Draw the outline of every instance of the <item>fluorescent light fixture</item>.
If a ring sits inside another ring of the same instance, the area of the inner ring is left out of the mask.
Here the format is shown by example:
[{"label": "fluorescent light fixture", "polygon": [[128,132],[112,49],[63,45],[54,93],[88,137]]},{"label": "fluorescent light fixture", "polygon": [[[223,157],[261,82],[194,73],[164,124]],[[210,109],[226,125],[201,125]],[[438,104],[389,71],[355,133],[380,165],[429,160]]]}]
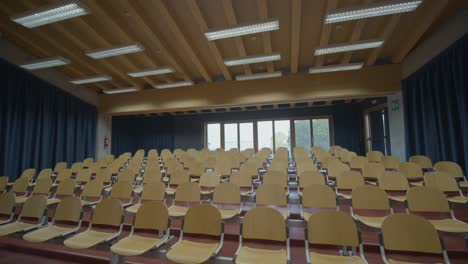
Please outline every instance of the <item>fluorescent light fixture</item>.
[{"label": "fluorescent light fixture", "polygon": [[279,29],[279,20],[268,20],[260,22],[251,24],[244,24],[231,27],[216,29],[210,31],[205,33],[206,38],[210,41],[221,39],[229,38],[233,37],[270,31],[277,30]]},{"label": "fluorescent light fixture", "polygon": [[137,91],[137,90],[139,90],[134,87],[127,87],[129,88],[124,88],[108,90],[106,90],[102,91],[106,94],[112,94],[125,93]]},{"label": "fluorescent light fixture", "polygon": [[262,55],[239,58],[228,59],[223,62],[227,66],[232,66],[248,64],[266,62],[273,61],[277,61],[281,59],[281,57],[280,53],[272,53],[270,54]]},{"label": "fluorescent light fixture", "polygon": [[24,26],[28,28],[32,28],[47,24],[53,23],[71,18],[85,15],[89,13],[89,9],[78,1],[67,1],[67,2],[59,4],[47,6],[45,7],[28,11],[11,17],[11,20]]},{"label": "fluorescent light fixture", "polygon": [[154,85],[153,87],[159,89],[175,88],[178,87],[190,86],[194,84],[193,82],[189,81],[184,81],[180,82],[176,82],[163,84]]},{"label": "fluorescent light fixture", "polygon": [[280,71],[276,71],[278,72],[268,73],[261,73],[249,75],[239,75],[235,76],[235,79],[239,81],[250,80],[259,79],[272,78],[276,77],[280,77],[282,76],[282,72]]},{"label": "fluorescent light fixture", "polygon": [[332,65],[320,67],[314,67],[309,69],[309,73],[313,74],[320,73],[332,72],[341,71],[357,70],[362,68],[364,65],[364,63],[349,63],[351,64],[336,65]]},{"label": "fluorescent light fixture", "polygon": [[149,69],[145,70],[136,72],[132,72],[128,73],[129,76],[134,77],[141,77],[153,75],[159,75],[163,74],[172,73],[176,71],[171,67],[159,67],[161,68]]},{"label": "fluorescent light fixture", "polygon": [[376,40],[369,40],[353,42],[332,45],[319,47],[315,50],[315,54],[316,56],[328,54],[345,52],[366,49],[375,48],[379,47],[383,45],[384,41],[380,39]]},{"label": "fluorescent light fixture", "polygon": [[32,61],[22,65],[19,66],[21,67],[29,70],[33,70],[47,68],[65,65],[70,63],[71,62],[61,57],[57,57],[55,58],[44,59]]},{"label": "fluorescent light fixture", "polygon": [[422,0],[392,0],[394,1],[389,1],[370,4],[366,6],[357,8],[349,8],[339,9],[327,14],[325,21],[326,24],[328,24],[359,19],[393,14],[400,13],[409,12],[413,11],[421,4]]},{"label": "fluorescent light fixture", "polygon": [[84,84],[98,82],[104,81],[108,81],[112,79],[111,77],[105,76],[96,76],[92,77],[89,77],[72,80],[70,82],[74,84]]},{"label": "fluorescent light fixture", "polygon": [[109,49],[103,49],[91,51],[87,52],[86,55],[95,59],[100,59],[115,56],[132,53],[139,52],[143,51],[145,49],[140,44],[136,43],[133,44],[116,47]]}]

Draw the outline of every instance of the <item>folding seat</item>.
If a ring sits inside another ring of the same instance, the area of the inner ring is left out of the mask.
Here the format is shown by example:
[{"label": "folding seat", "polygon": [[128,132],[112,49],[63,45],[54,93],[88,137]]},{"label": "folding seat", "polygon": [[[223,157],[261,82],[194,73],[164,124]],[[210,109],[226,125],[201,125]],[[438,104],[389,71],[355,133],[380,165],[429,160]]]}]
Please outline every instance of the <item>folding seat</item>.
[{"label": "folding seat", "polygon": [[[351,216],[341,211],[319,211],[312,214],[309,219],[307,227],[305,230],[305,244],[307,260],[307,263],[367,263],[367,262],[364,256],[363,245],[356,224]],[[339,247],[340,252],[348,252],[344,254],[334,255],[311,252],[309,248],[310,245],[322,245]],[[359,250],[360,256],[357,256],[356,250],[359,246]],[[351,250],[347,251],[349,247]]]},{"label": "folding seat", "polygon": [[448,201],[445,196],[444,193],[434,188],[417,186],[410,189],[407,194],[407,205],[410,212],[426,213],[428,212],[450,214],[450,218],[429,220],[435,227],[439,231],[454,233],[468,233],[468,224],[457,219],[456,219]]},{"label": "folding seat", "polygon": [[67,169],[67,163],[65,162],[58,162],[55,166],[53,170],[53,175],[55,175],[59,174],[62,170]]},{"label": "folding seat", "polygon": [[[131,168],[127,168],[123,170],[118,174],[118,176],[116,182],[122,181],[125,182],[130,182],[133,188],[133,186],[136,176],[137,172],[133,169]],[[112,190],[114,186],[111,186],[104,189],[107,192],[113,191]]]},{"label": "folding seat", "polygon": [[300,196],[301,194],[303,189],[309,185],[314,184],[326,185],[326,183],[325,176],[321,173],[317,171],[305,171],[300,174],[300,175],[298,179],[298,192]]},{"label": "folding seat", "polygon": [[191,164],[190,165],[189,169],[189,173],[191,177],[200,178],[203,173],[205,173],[205,168],[202,162],[198,162],[196,161]]},{"label": "folding seat", "polygon": [[132,183],[127,181],[119,181],[114,184],[109,196],[109,198],[121,200],[123,208],[130,206],[133,202],[133,190]]},{"label": "folding seat", "polygon": [[162,150],[160,155],[164,163],[167,159],[168,159],[172,157],[172,154],[170,150],[168,149],[164,149]]},{"label": "folding seat", "polygon": [[65,180],[70,179],[71,179],[72,173],[71,174],[71,169],[62,169],[57,175],[52,186],[54,187],[59,185],[59,183]]},{"label": "folding seat", "polygon": [[[236,263],[241,264],[270,263],[290,263],[289,242],[288,233],[285,219],[282,217],[281,213],[272,208],[253,208],[245,214],[241,227],[241,236],[239,236],[239,245],[234,258]],[[247,242],[252,241],[268,241],[272,243],[278,243],[285,244],[285,249],[267,249],[254,247]]]},{"label": "folding seat", "polygon": [[190,181],[190,176],[188,172],[182,169],[181,169],[174,172],[169,179],[168,187],[166,189],[166,193],[169,195],[174,195],[174,194],[176,191],[177,186]]},{"label": "folding seat", "polygon": [[161,172],[159,166],[152,166],[148,167],[148,165],[145,169],[143,178],[137,176],[137,180],[140,178],[142,181],[140,185],[140,186],[135,187],[134,190],[135,193],[141,193],[141,192],[146,184],[154,182],[161,182]]},{"label": "folding seat", "polygon": [[[25,169],[22,173],[19,178],[15,179],[17,180],[21,178],[27,179],[28,185],[31,181],[31,184],[33,181],[36,170],[37,169],[31,168],[27,169]],[[10,186],[14,185],[14,182],[10,182],[6,185]]]},{"label": "folding seat", "polygon": [[158,182],[154,181],[156,182],[152,182],[145,184],[143,191],[141,193],[138,203],[127,208],[126,207],[126,212],[132,213],[136,213],[143,203],[154,201],[164,202],[165,200],[165,191],[166,187],[165,186],[162,182],[158,181]]},{"label": "folding seat", "polygon": [[[19,217],[16,221],[5,225],[0,226],[0,237],[8,235],[19,232],[26,232],[39,227],[43,225],[43,221],[46,216],[47,212],[47,207],[46,202],[47,198],[43,195],[36,195],[29,197],[22,207]],[[28,222],[23,221],[24,218],[28,219]],[[32,223],[35,219],[36,223]]]},{"label": "folding seat", "polygon": [[29,196],[17,197],[15,202],[17,203],[15,204],[23,204],[30,196],[35,195],[46,195],[46,199],[49,195],[52,184],[52,179],[50,178],[44,178],[39,180],[38,180]]},{"label": "folding seat", "polygon": [[8,192],[0,194],[0,216],[7,217],[9,217],[7,219],[3,218],[0,221],[0,225],[3,225],[9,223],[13,220],[15,212],[15,194],[11,192]]},{"label": "folding seat", "polygon": [[370,151],[366,153],[366,157],[369,162],[381,162],[383,157],[384,156],[382,152],[378,151]]},{"label": "folding seat", "polygon": [[10,192],[13,192],[16,196],[17,200],[19,198],[28,196],[29,179],[26,177],[20,177],[14,182],[12,187],[11,188]]},{"label": "folding seat", "polygon": [[402,162],[397,170],[400,172],[407,178],[411,185],[420,186],[422,186],[423,182],[423,173],[422,169],[418,164],[410,162]]},{"label": "folding seat", "polygon": [[289,194],[288,175],[283,171],[273,171],[269,170],[264,174],[263,179],[263,183],[266,184],[276,184],[281,186],[286,189],[286,193]]},{"label": "folding seat", "polygon": [[[109,242],[119,236],[123,227],[123,208],[121,203],[118,199],[114,199],[105,199],[96,205],[96,207],[93,212],[92,217],[88,229],[69,238],[64,241],[64,246],[75,249],[85,249],[104,242]],[[119,228],[118,231],[112,232],[99,231],[94,229],[92,225],[102,225],[114,228]]]},{"label": "folding seat", "polygon": [[29,183],[29,186],[34,186],[38,180],[43,179],[51,179],[52,173],[52,169],[50,168],[45,168],[47,169],[42,169],[39,173],[37,177],[34,181]]},{"label": "folding seat", "polygon": [[468,202],[467,196],[466,198],[460,189],[458,184],[453,176],[443,171],[434,171],[432,172],[427,172],[424,176],[424,182],[426,187],[430,187],[435,188],[447,194],[447,200],[453,203],[459,203],[464,204]]},{"label": "folding seat", "polygon": [[341,163],[341,162],[338,158],[333,156],[329,156],[329,157],[324,159],[321,163],[321,169],[324,170],[328,170],[329,167],[332,166],[333,163]]},{"label": "folding seat", "polygon": [[468,187],[468,183],[466,178],[460,165],[454,162],[446,161],[438,161],[434,166],[434,170],[437,171],[443,171],[448,173],[452,175],[455,179],[460,180],[460,187]]},{"label": "folding seat", "polygon": [[333,156],[332,155],[324,150],[320,151],[318,151],[315,156],[317,164],[320,164],[320,166],[323,162],[324,161],[329,158]]},{"label": "folding seat", "polygon": [[350,163],[349,165],[352,170],[358,170],[362,171],[362,170],[364,167],[368,162],[367,158],[363,156],[354,156],[350,158]]},{"label": "folding seat", "polygon": [[399,255],[404,252],[431,254],[442,254],[446,264],[450,263],[446,250],[444,249],[443,240],[439,238],[439,236],[436,230],[432,224],[421,216],[410,214],[400,214],[399,213],[388,216],[382,224],[382,229],[379,235],[381,255],[384,263],[401,264],[411,264],[416,262],[409,262],[405,260],[396,260],[387,258],[387,251],[394,251],[399,252]]},{"label": "folding seat", "polygon": [[407,179],[404,175],[399,172],[387,171],[378,179],[378,183],[379,187],[387,193],[389,199],[398,202],[406,202],[406,193],[409,189],[409,184]]},{"label": "folding seat", "polygon": [[386,170],[398,170],[400,162],[400,161],[397,157],[393,156],[384,156],[382,159],[382,163]]},{"label": "folding seat", "polygon": [[78,171],[76,178],[77,187],[84,185],[91,180],[92,175],[90,169],[82,169]]},{"label": "folding seat", "polygon": [[200,204],[200,192],[201,190],[198,184],[194,182],[186,182],[181,184],[177,187],[172,204],[169,208],[169,216],[173,217],[177,217],[184,216],[190,207],[195,204]]},{"label": "folding seat", "polygon": [[[140,255],[152,249],[158,248],[166,243],[169,239],[169,228],[170,224],[167,207],[162,202],[149,202],[142,205],[137,211],[133,221],[130,234],[116,243],[111,247],[111,251],[116,254],[123,256],[135,256]],[[163,236],[152,237],[148,235],[148,231],[159,232],[166,232]],[[140,230],[145,230],[145,235],[140,235],[138,234]]]},{"label": "folding seat", "polygon": [[219,184],[214,188],[213,195],[212,205],[218,208],[219,211],[223,220],[235,217],[235,216],[241,214],[242,210],[241,194],[239,186],[228,182],[223,183]]},{"label": "folding seat", "polygon": [[352,157],[356,157],[358,155],[355,152],[349,151],[345,153],[347,154],[343,156],[341,160],[344,163],[349,165],[351,161]]},{"label": "folding seat", "polygon": [[[362,185],[355,188],[352,192],[352,205],[350,208],[353,218],[359,221],[368,226],[376,228],[380,228],[386,216],[394,212],[390,207],[389,201],[387,195],[385,191],[376,186],[368,185]],[[363,213],[371,213],[368,211],[372,211],[373,216],[363,215]],[[360,212],[359,210],[365,210]],[[379,216],[375,216],[376,213]]]},{"label": "folding seat", "polygon": [[47,199],[47,205],[55,204],[59,202],[60,202],[61,198],[64,197],[69,196],[73,196],[75,191],[76,184],[74,179],[68,178],[59,183],[56,190],[54,194],[51,198]]},{"label": "folding seat", "polygon": [[242,169],[239,171],[234,171],[230,177],[230,182],[240,187],[242,196],[247,196],[252,194],[254,190],[253,186],[251,173],[248,173],[246,169]]},{"label": "folding seat", "polygon": [[94,159],[92,158],[87,158],[83,160],[82,165],[83,168],[88,168],[94,163]]},{"label": "folding seat", "polygon": [[337,198],[335,193],[332,188],[326,185],[318,184],[312,184],[305,187],[302,193],[301,200],[301,217],[306,221],[308,221],[311,214],[310,212],[314,211],[318,208],[319,209],[327,209],[338,210],[337,202]]},{"label": "folding seat", "polygon": [[72,175],[76,175],[82,168],[83,170],[83,163],[81,162],[76,162],[72,164],[71,169],[70,167],[71,173]]},{"label": "folding seat", "polygon": [[351,199],[351,194],[348,192],[351,192],[357,187],[365,184],[364,179],[360,172],[354,171],[345,171],[339,175],[336,180],[336,186],[335,188],[337,195],[345,199]]},{"label": "folding seat", "polygon": [[201,194],[204,195],[211,194],[213,191],[214,187],[218,185],[220,182],[220,176],[214,172],[206,172],[202,174],[199,181],[199,184],[201,188]]},{"label": "folding seat", "polygon": [[273,207],[283,215],[284,219],[286,219],[289,217],[288,198],[287,193],[284,187],[280,185],[276,184],[263,184],[257,189],[255,198],[257,207],[261,206],[268,207]]},{"label": "folding seat", "polygon": [[231,175],[232,171],[231,165],[230,167],[226,159],[221,159],[219,160],[218,160],[215,166],[213,171],[217,174],[221,176],[227,176]]},{"label": "folding seat", "polygon": [[350,171],[350,170],[349,166],[343,163],[339,162],[332,162],[329,167],[328,169],[327,176],[327,182],[335,179],[344,172]]},{"label": "folding seat", "polygon": [[[170,260],[179,263],[203,263],[219,253],[222,247],[224,238],[223,225],[221,215],[217,209],[211,205],[205,204],[203,205],[198,205],[190,208],[185,215],[181,232],[178,242],[171,247],[166,254],[166,257]],[[202,235],[212,237],[216,237],[217,242],[195,242],[186,238],[192,235]]]},{"label": "folding seat", "polygon": [[[242,171],[247,174],[250,175],[251,178],[259,178],[259,170],[263,165],[263,164],[261,165],[257,164],[254,160],[250,160],[240,166],[240,171]],[[231,175],[232,177],[232,174]]]},{"label": "folding seat", "polygon": [[361,171],[364,178],[367,182],[367,183],[374,184],[385,172],[385,168],[383,164],[381,163],[373,163],[369,162],[364,165]]},{"label": "folding seat", "polygon": [[301,175],[303,172],[308,171],[318,171],[317,167],[316,166],[311,159],[310,162],[306,163],[302,163],[297,165],[296,168],[296,175]]},{"label": "folding seat", "polygon": [[[82,214],[82,210],[79,198],[70,196],[71,197],[66,197],[59,202],[54,212],[54,216],[51,223],[39,229],[23,235],[23,239],[30,242],[44,242],[53,238],[60,237],[64,237],[78,231],[81,226]],[[74,222],[74,227],[69,225]],[[62,224],[67,221],[67,225]]]},{"label": "folding seat", "polygon": [[7,189],[8,181],[8,177],[6,176],[1,176],[0,179],[0,193],[5,192]]},{"label": "folding seat", "polygon": [[421,168],[425,170],[429,170],[433,168],[433,164],[430,158],[426,156],[422,155],[414,155],[409,158],[409,162],[412,162],[418,164]]},{"label": "folding seat", "polygon": [[104,187],[106,188],[111,186],[112,182],[112,173],[110,169],[109,168],[105,168],[105,169],[100,170],[96,173],[95,180],[102,182],[103,186]]},{"label": "folding seat", "polygon": [[89,206],[94,205],[98,203],[102,200],[103,185],[102,181],[98,180],[94,180],[90,181],[84,185],[80,198],[81,206]]}]

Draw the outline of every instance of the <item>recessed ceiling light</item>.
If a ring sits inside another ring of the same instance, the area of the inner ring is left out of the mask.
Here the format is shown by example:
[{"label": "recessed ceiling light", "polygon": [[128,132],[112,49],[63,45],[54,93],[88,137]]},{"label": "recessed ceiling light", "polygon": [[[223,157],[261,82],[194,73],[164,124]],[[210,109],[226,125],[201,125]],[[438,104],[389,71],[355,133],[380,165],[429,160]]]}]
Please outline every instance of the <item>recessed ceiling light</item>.
[{"label": "recessed ceiling light", "polygon": [[10,19],[15,22],[20,24],[28,28],[32,28],[47,24],[48,24],[88,14],[89,12],[88,8],[79,2],[77,1],[68,1],[68,2],[59,4],[51,5],[45,7],[32,10],[13,16]]},{"label": "recessed ceiling light", "polygon": [[381,16],[399,13],[409,12],[413,11],[421,4],[422,0],[396,0],[392,1],[389,1],[370,4],[366,6],[357,8],[349,8],[339,9],[327,14],[325,21],[326,24],[328,24],[346,21],[366,18],[371,17]]},{"label": "recessed ceiling light", "polygon": [[107,81],[111,80],[113,78],[106,76],[95,76],[93,77],[89,77],[72,80],[70,82],[74,84],[82,84],[98,82]]},{"label": "recessed ceiling light", "polygon": [[70,63],[71,62],[61,57],[57,57],[55,58],[43,59],[39,60],[31,61],[25,64],[19,66],[21,67],[29,70],[33,70],[47,68],[65,65]]},{"label": "recessed ceiling light", "polygon": [[251,34],[255,34],[257,33],[271,31],[279,29],[279,20],[267,20],[269,21],[264,21],[256,23],[251,24],[247,24],[237,25],[237,26],[218,29],[215,29],[205,33],[206,38],[211,41],[215,40],[240,36]]},{"label": "recessed ceiling light", "polygon": [[180,82],[176,82],[163,84],[154,85],[153,87],[159,89],[175,88],[178,87],[190,86],[194,84],[193,82],[189,81],[184,81]]},{"label": "recessed ceiling light", "polygon": [[106,94],[112,94],[123,93],[134,92],[139,90],[134,87],[127,87],[129,88],[124,88],[108,90],[106,90],[102,91]]},{"label": "recessed ceiling light", "polygon": [[366,49],[375,48],[382,46],[384,42],[384,41],[380,39],[378,40],[369,40],[353,42],[325,46],[319,47],[315,50],[315,54],[316,56],[334,53],[337,53],[350,51]]},{"label": "recessed ceiling light", "polygon": [[239,81],[250,80],[259,79],[272,78],[276,77],[280,77],[282,76],[282,72],[280,71],[276,72],[270,73],[261,73],[249,75],[239,75],[235,76],[235,79]]},{"label": "recessed ceiling light", "polygon": [[349,63],[351,64],[336,65],[332,65],[320,67],[314,67],[309,69],[309,73],[313,74],[318,73],[332,72],[341,71],[356,70],[361,69],[364,65],[364,63]]},{"label": "recessed ceiling light", "polygon": [[163,74],[172,73],[176,71],[171,67],[159,67],[161,68],[149,69],[145,70],[136,72],[132,72],[128,73],[129,76],[134,77],[140,77],[154,75],[159,75]]},{"label": "recessed ceiling light", "polygon": [[87,52],[86,55],[95,59],[100,59],[115,56],[132,53],[144,51],[144,47],[137,43],[133,43],[135,44],[121,46],[112,48],[110,49],[103,49],[91,51]]},{"label": "recessed ceiling light", "polygon": [[269,54],[253,56],[250,56],[241,58],[237,58],[229,59],[225,60],[224,63],[226,66],[232,66],[248,64],[265,62],[272,61],[277,61],[281,59],[281,57],[280,53],[273,53]]}]

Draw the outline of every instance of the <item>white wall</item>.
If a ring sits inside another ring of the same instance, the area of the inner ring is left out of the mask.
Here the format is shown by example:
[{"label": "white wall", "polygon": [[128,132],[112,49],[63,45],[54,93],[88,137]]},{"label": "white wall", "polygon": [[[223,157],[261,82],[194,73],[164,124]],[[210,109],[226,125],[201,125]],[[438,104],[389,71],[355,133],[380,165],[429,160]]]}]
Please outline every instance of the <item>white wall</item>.
[{"label": "white wall", "polygon": [[[387,96],[388,111],[389,121],[389,129],[391,146],[391,152],[392,156],[396,156],[402,161],[406,161],[405,138],[404,117],[402,96],[401,92],[393,95]],[[393,107],[396,103],[399,107]]]},{"label": "white wall", "polygon": [[[112,118],[113,117],[100,114],[99,113],[97,123],[96,144],[96,159],[99,159],[103,157],[108,154],[111,154],[111,141],[112,135],[111,131],[112,125]],[[106,148],[104,148],[104,139],[106,136],[109,140],[109,146]]]}]

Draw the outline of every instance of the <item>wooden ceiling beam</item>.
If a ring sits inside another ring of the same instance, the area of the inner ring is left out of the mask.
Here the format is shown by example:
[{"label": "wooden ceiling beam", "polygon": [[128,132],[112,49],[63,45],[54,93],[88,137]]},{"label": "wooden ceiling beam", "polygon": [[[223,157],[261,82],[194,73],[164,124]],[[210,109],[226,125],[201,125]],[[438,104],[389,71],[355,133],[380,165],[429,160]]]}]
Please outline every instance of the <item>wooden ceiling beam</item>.
[{"label": "wooden ceiling beam", "polygon": [[[232,0],[221,0],[222,4],[228,23],[229,26],[234,26],[238,25],[237,20],[232,3]],[[242,37],[234,37],[235,45],[239,54],[239,57],[247,57],[246,53],[245,48]],[[243,65],[244,71],[246,75],[250,75],[252,74],[252,70],[250,66],[251,65]]]},{"label": "wooden ceiling beam", "polygon": [[385,44],[385,43],[390,37],[396,28],[397,25],[400,20],[401,16],[401,14],[395,14],[390,17],[390,18],[388,23],[386,24],[382,34],[381,37],[384,41],[384,45],[374,49],[372,49],[367,58],[365,64],[366,66],[370,66],[374,65],[380,54]]},{"label": "wooden ceiling beam", "polygon": [[[232,80],[232,76],[225,64],[222,56],[215,42],[213,41],[207,41],[207,44],[210,49],[212,54],[219,69],[223,75],[226,80]],[[208,31],[209,29],[207,24],[198,5],[195,0],[185,0],[193,16],[195,21],[198,25],[202,34]]]},{"label": "wooden ceiling beam", "polygon": [[[267,20],[268,18],[268,11],[267,0],[257,0],[257,3],[258,15],[261,20]],[[272,53],[272,49],[271,34],[270,32],[263,32],[262,35],[264,51],[267,54]],[[274,64],[274,63],[270,61],[271,62],[266,62],[267,71],[271,73],[275,71]]]},{"label": "wooden ceiling beam", "polygon": [[302,14],[301,16],[302,10],[302,0],[292,0],[291,5],[292,3],[292,14],[291,12],[292,25],[291,34],[292,32],[291,41],[291,65],[290,67],[293,74],[298,72],[299,60],[300,42],[301,24]]},{"label": "wooden ceiling beam", "polygon": [[184,49],[192,63],[194,64],[198,71],[207,82],[212,82],[213,80],[205,67],[194,51],[193,47],[189,43],[177,24],[173,17],[168,10],[167,6],[161,1],[150,1],[156,8],[153,10],[157,10],[161,14],[163,18],[167,23],[168,28],[172,32],[175,37],[175,41],[178,41],[184,48]]},{"label": "wooden ceiling beam", "polygon": [[[324,46],[328,44],[330,37],[332,29],[332,24],[326,24],[325,22],[326,14],[336,9],[337,5],[337,0],[329,0],[327,1],[326,2],[326,6],[325,11],[322,22],[322,26],[320,38],[319,46]],[[325,55],[321,55],[323,56],[316,56],[315,59],[315,67],[319,67],[323,65],[323,62]]]},{"label": "wooden ceiling beam", "polygon": [[413,24],[412,28],[410,32],[405,39],[405,41],[401,44],[399,49],[392,58],[392,63],[401,63],[406,56],[414,47],[422,36],[438,17],[442,11],[449,1],[447,0],[440,0],[436,1],[427,1],[423,2],[419,8],[425,8],[425,11],[420,20]]},{"label": "wooden ceiling beam", "polygon": [[[365,19],[361,19],[357,21],[356,21],[351,35],[349,39],[349,42],[354,42],[359,40],[362,34],[365,24],[366,20]],[[345,64],[349,63],[353,54],[352,50],[344,53],[340,62],[341,64]]]}]

